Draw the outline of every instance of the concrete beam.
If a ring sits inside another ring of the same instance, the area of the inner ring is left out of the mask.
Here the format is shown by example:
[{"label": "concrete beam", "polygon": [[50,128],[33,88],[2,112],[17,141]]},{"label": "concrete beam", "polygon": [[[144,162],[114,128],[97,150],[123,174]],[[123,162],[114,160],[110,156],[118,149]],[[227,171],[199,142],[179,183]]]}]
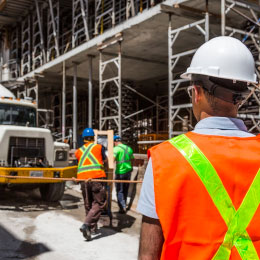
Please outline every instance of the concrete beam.
[{"label": "concrete beam", "polygon": [[16,21],[17,21],[16,17],[9,16],[1,14],[0,15],[0,24],[4,25],[4,24],[8,23],[12,23]]},{"label": "concrete beam", "polygon": [[[85,43],[66,53],[47,63],[33,71],[22,77],[18,78],[18,81],[24,81],[24,79],[28,77],[32,77],[36,73],[40,73],[53,67],[59,65],[68,60],[78,55],[82,54],[86,54],[87,50],[98,45],[107,40],[124,31],[125,30],[129,29],[133,26],[137,25],[161,13],[161,5],[159,4],[152,8],[144,11],[136,16],[131,18],[119,25],[107,31],[103,34],[96,37]],[[189,0],[166,0],[163,5],[170,5],[170,6],[183,3]]]},{"label": "concrete beam", "polygon": [[[205,14],[206,10],[198,9],[192,7],[186,6],[181,4],[175,7],[170,6],[163,4],[161,4],[161,11],[170,15],[181,16],[181,17],[186,16],[190,18],[195,20],[199,20],[205,18]],[[221,17],[219,14],[211,12],[209,12],[210,17],[214,17],[214,20],[210,22],[214,24],[219,24],[220,22]]]},{"label": "concrete beam", "polygon": [[[126,59],[130,59],[131,60],[144,62],[157,64],[164,65],[168,65],[168,63],[167,62],[163,62],[156,60],[147,59],[143,58],[130,56],[126,55],[122,55],[122,58]],[[115,56],[113,57],[117,56],[117,54],[108,52],[101,52],[105,55],[110,56]]]}]

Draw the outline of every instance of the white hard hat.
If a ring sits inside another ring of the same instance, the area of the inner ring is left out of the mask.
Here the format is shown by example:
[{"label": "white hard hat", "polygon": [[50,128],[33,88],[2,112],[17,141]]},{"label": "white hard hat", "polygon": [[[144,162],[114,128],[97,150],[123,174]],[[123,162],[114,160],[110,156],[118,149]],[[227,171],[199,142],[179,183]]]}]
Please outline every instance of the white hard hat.
[{"label": "white hard hat", "polygon": [[257,77],[255,73],[255,63],[252,55],[248,48],[240,41],[232,37],[226,36],[220,36],[222,37],[217,37],[205,43],[198,49],[194,55],[190,66],[185,73],[180,76],[184,78],[190,79],[193,74],[205,75],[219,78],[245,82],[250,83],[257,83]]}]

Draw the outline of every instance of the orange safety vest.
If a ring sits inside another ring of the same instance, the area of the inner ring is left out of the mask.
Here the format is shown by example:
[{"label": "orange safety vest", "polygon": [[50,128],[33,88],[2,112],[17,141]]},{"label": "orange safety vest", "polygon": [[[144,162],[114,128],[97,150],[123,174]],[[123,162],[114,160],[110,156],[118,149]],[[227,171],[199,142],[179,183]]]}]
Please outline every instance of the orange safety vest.
[{"label": "orange safety vest", "polygon": [[[172,145],[169,140],[150,149],[148,154],[151,158],[153,167],[155,199],[156,210],[163,230],[164,240],[161,259],[166,260],[173,260],[177,259],[186,260],[225,259],[229,259],[233,260],[244,259],[253,260],[259,258],[251,257],[242,257],[238,250],[238,246],[231,245],[228,257],[224,258],[217,258],[216,254],[222,245],[230,223],[226,223],[204,184],[190,163],[181,151]],[[236,212],[242,203],[258,173],[260,166],[260,136],[245,138],[202,135],[191,132],[184,135],[189,138],[200,150],[205,156],[217,174],[219,179],[230,198]],[[245,230],[248,234],[251,243],[256,255],[260,256],[260,207],[256,207],[253,215]],[[205,169],[206,174],[205,179],[210,183],[212,180],[207,175],[208,169]],[[222,202],[222,198],[219,195],[216,199]],[[214,186],[214,181],[210,185]]]},{"label": "orange safety vest", "polygon": [[78,165],[77,178],[80,179],[88,179],[101,178],[106,177],[106,174],[104,170],[102,155],[102,145],[98,144],[94,144],[93,142],[89,142],[85,144],[75,152],[75,155],[78,160]]}]

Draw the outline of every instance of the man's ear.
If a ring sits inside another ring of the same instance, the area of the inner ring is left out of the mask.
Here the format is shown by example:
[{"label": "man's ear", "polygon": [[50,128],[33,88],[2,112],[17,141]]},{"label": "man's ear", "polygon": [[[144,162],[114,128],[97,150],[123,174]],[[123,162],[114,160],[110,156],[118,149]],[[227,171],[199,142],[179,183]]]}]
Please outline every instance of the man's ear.
[{"label": "man's ear", "polygon": [[195,103],[198,103],[201,99],[202,95],[202,91],[200,87],[195,85],[194,87],[194,91],[195,97],[194,96]]}]

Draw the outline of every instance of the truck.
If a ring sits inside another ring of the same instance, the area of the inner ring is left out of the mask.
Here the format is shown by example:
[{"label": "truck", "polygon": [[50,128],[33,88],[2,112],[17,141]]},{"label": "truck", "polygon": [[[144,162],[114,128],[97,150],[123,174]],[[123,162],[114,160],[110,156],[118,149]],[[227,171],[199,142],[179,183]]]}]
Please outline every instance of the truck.
[{"label": "truck", "polygon": [[[46,128],[41,128],[37,126],[37,105],[32,99],[22,99],[16,98],[14,94],[2,85],[0,85],[0,176],[0,192],[6,189],[30,189],[39,188],[42,199],[48,201],[54,202],[60,200],[63,195],[65,187],[65,183],[58,179],[76,177],[76,166],[69,166],[69,152],[70,148],[68,144],[54,141],[51,131]],[[5,176],[14,176],[12,179]]]}]

